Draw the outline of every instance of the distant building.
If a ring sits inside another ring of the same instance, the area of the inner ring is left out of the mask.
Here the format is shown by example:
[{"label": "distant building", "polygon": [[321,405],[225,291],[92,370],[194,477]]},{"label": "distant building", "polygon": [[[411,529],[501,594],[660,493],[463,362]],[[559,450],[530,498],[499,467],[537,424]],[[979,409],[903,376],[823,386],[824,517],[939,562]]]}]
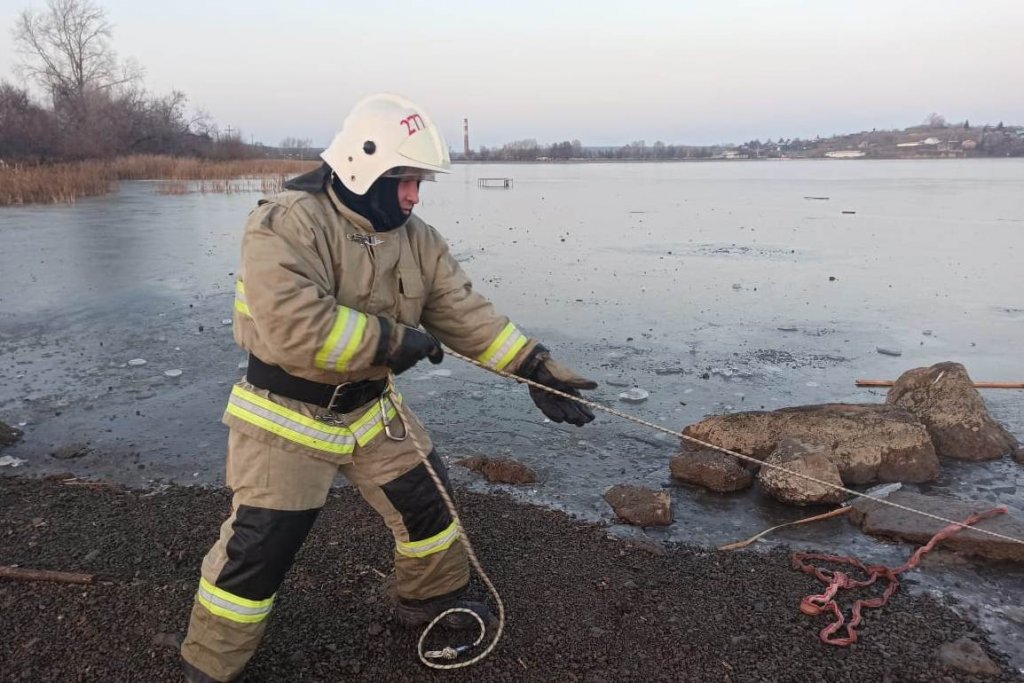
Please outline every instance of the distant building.
[{"label": "distant building", "polygon": [[927,137],[923,142],[924,145],[932,145],[932,146],[940,144],[940,139],[935,137]]},{"label": "distant building", "polygon": [[866,156],[865,151],[855,150],[841,150],[837,151],[831,151],[826,153],[825,156],[829,158],[841,159],[860,158]]}]

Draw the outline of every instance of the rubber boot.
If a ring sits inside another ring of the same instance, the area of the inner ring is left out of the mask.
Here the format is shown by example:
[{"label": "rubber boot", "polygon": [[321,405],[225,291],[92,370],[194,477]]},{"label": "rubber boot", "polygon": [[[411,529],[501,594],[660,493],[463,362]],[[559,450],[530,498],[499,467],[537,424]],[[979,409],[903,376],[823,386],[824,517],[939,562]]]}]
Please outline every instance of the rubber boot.
[{"label": "rubber boot", "polygon": [[[424,626],[446,610],[454,608],[469,609],[481,618],[486,629],[491,629],[497,626],[498,621],[485,603],[464,599],[458,596],[441,596],[443,597],[426,600],[398,600],[395,609],[396,620],[404,626],[414,628]],[[459,612],[448,615],[438,625],[450,630],[465,630],[479,628],[479,622],[471,615],[464,612]]]},{"label": "rubber boot", "polygon": [[209,676],[182,658],[181,661],[186,683],[230,683],[220,681]]}]

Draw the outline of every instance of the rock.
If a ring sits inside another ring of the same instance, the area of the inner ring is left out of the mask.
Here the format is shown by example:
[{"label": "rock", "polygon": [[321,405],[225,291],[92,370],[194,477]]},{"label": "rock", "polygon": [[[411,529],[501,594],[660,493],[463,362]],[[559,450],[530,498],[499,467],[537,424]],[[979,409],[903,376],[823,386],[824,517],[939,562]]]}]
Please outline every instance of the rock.
[{"label": "rock", "polygon": [[146,365],[147,361],[141,358],[130,359],[127,363],[129,366],[136,367]]},{"label": "rock", "polygon": [[884,347],[880,346],[876,347],[876,351],[880,354],[898,357],[902,355],[902,350],[898,348],[894,347]]},{"label": "rock", "polygon": [[712,449],[685,450],[670,461],[670,470],[673,478],[686,483],[695,484],[716,492],[732,492],[748,488],[753,483],[753,475],[736,458]]},{"label": "rock", "polygon": [[837,465],[828,457],[826,446],[790,438],[781,441],[775,451],[764,461],[766,465],[759,470],[758,483],[767,493],[780,502],[795,505],[821,504],[842,502],[846,497],[843,491],[810,481],[768,466],[775,465],[799,474],[803,474],[836,486],[843,486]]},{"label": "rock", "polygon": [[1014,454],[1014,459],[1020,464],[1024,465],[1024,447],[1018,447]]},{"label": "rock", "polygon": [[975,461],[998,459],[1017,450],[1019,446],[1017,439],[991,417],[982,398],[962,364],[951,362],[944,362],[925,368],[916,368],[903,373],[888,392],[886,403],[909,410],[925,425],[939,456]]},{"label": "rock", "polygon": [[857,485],[880,481],[923,482],[935,479],[939,472],[939,462],[926,429],[912,414],[894,405],[825,404],[787,408],[774,411],[750,411],[709,417],[685,428],[683,434],[762,460],[770,455],[784,438],[789,437],[821,444],[828,444],[827,455],[836,464],[844,484]]},{"label": "rock", "polygon": [[625,402],[632,403],[640,403],[646,400],[649,396],[649,392],[638,387],[633,387],[619,394],[619,399]]},{"label": "rock", "polygon": [[12,445],[20,440],[24,433],[19,429],[7,425],[6,423],[0,422],[0,447]]},{"label": "rock", "polygon": [[174,378],[178,377],[182,375],[182,369],[168,369],[170,370],[165,370],[163,374],[168,377]]},{"label": "rock", "polygon": [[153,635],[151,642],[153,646],[160,648],[175,650],[179,649],[183,640],[183,634],[175,632],[158,632]]},{"label": "rock", "polygon": [[[936,533],[945,527],[945,523],[921,515],[867,499],[858,499],[853,505],[849,517],[862,531],[868,534],[898,539],[920,545],[927,543]],[[1006,540],[970,529],[964,529],[941,543],[941,548],[967,555],[1024,563],[1024,544]],[[903,491],[889,494],[886,500],[914,509],[957,521],[963,520],[973,513],[990,509],[994,506],[988,502],[967,502],[944,497],[930,496]],[[1006,514],[979,522],[978,527],[1018,539],[1024,539],[1024,522]]]},{"label": "rock", "polygon": [[1002,671],[1000,667],[992,661],[979,644],[965,637],[963,637],[953,642],[946,643],[938,649],[937,658],[941,664],[964,674],[987,677],[1000,675]]},{"label": "rock", "polygon": [[480,456],[474,456],[457,461],[456,464],[482,474],[491,483],[500,483],[520,485],[536,483],[538,480],[535,471],[525,465],[509,458],[488,458]]},{"label": "rock", "polygon": [[79,443],[73,443],[60,446],[55,451],[51,452],[51,456],[55,458],[64,460],[82,457],[90,453],[92,449],[87,444]]},{"label": "rock", "polygon": [[670,496],[666,493],[629,485],[616,485],[604,492],[604,498],[611,506],[619,518],[628,523],[637,526],[664,526],[672,523]]}]

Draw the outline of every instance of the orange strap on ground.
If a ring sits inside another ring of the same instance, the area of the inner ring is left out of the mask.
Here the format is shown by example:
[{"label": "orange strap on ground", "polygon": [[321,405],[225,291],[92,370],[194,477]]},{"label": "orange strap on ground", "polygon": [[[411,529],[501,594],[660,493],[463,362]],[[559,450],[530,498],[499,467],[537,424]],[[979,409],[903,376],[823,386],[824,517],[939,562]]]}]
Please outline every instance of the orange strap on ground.
[{"label": "orange strap on ground", "polygon": [[[973,514],[960,524],[952,524],[939,531],[926,545],[921,547],[901,567],[891,568],[884,565],[866,565],[854,557],[809,553],[794,553],[792,560],[794,568],[814,576],[828,586],[823,593],[806,597],[801,601],[800,608],[803,613],[814,616],[830,610],[836,619],[820,631],[819,636],[823,643],[840,646],[847,646],[857,641],[856,630],[862,620],[862,609],[867,608],[875,609],[884,606],[899,588],[898,575],[916,567],[924,555],[945,539],[978,522],[1007,512],[1007,507],[999,507],[986,511]],[[853,604],[850,622],[846,623],[845,617],[835,598],[839,590],[860,588],[872,585],[879,579],[889,581],[881,596],[864,600],[856,600]],[[843,572],[819,568],[807,563],[806,560],[816,560],[838,564],[851,565],[867,575],[867,579],[856,579]],[[846,624],[846,636],[834,635]]]}]

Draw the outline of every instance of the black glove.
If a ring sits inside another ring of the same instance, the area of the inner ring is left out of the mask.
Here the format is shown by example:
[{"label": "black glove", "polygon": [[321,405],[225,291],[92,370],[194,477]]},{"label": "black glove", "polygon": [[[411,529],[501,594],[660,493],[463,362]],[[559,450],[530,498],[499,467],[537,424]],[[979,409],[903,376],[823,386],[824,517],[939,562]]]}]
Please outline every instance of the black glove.
[{"label": "black glove", "polygon": [[[597,383],[581,376],[552,360],[548,350],[539,343],[525,360],[516,374],[541,384],[574,396],[580,396],[579,389],[590,390],[597,388]],[[586,406],[573,400],[547,392],[533,386],[529,386],[529,393],[536,406],[550,419],[557,423],[567,422],[576,426],[581,426],[594,420],[594,413]]]},{"label": "black glove", "polygon": [[394,324],[391,332],[388,346],[390,350],[386,356],[383,364],[390,368],[394,374],[399,375],[412,367],[423,358],[428,358],[432,364],[438,364],[442,362],[444,354],[441,346],[437,339],[428,333],[415,328],[400,324]]}]

